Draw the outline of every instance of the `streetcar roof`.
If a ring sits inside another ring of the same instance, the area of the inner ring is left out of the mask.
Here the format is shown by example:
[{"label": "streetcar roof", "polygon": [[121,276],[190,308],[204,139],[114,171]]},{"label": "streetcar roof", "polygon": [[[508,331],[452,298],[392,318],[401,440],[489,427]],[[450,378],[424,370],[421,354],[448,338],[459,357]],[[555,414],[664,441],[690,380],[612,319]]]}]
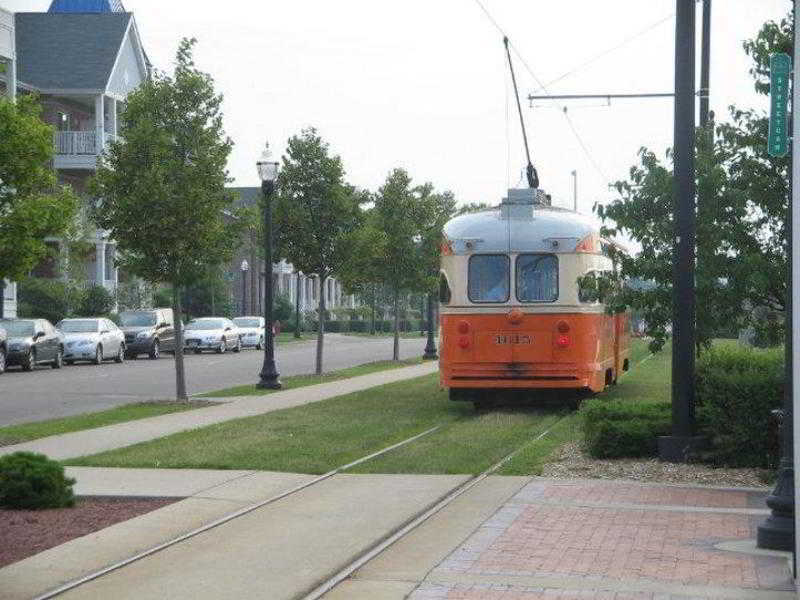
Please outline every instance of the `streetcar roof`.
[{"label": "streetcar roof", "polygon": [[592,219],[569,210],[542,206],[501,206],[497,208],[455,217],[445,225],[444,234],[450,250],[453,254],[525,252],[575,252],[578,244],[588,237],[594,236],[599,240],[599,229]]}]

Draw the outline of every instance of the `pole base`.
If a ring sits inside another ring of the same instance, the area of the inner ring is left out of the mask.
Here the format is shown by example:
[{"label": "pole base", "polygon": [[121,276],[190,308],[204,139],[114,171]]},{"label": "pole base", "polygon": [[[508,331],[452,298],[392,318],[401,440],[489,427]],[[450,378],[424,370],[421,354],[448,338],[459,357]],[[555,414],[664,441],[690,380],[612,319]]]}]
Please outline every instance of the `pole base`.
[{"label": "pole base", "polygon": [[794,475],[792,467],[783,463],[778,473],[778,477],[775,488],[766,501],[767,506],[771,509],[772,513],[757,529],[757,547],[765,549],[788,551],[794,550],[795,528],[794,514],[795,510],[794,501]]},{"label": "pole base", "polygon": [[673,463],[687,463],[697,452],[706,448],[708,444],[708,440],[702,436],[660,436],[658,439],[658,448],[660,460]]},{"label": "pole base", "polygon": [[274,379],[261,379],[256,385],[256,389],[282,389],[282,384],[276,376]]}]

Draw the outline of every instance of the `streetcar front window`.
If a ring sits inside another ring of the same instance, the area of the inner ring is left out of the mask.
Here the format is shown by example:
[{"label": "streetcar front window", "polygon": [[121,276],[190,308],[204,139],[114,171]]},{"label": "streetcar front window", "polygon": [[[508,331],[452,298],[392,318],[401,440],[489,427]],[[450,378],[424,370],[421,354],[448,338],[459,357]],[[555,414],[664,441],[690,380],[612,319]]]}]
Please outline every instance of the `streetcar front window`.
[{"label": "streetcar front window", "polygon": [[555,302],[558,298],[558,260],[556,256],[551,254],[525,254],[517,256],[516,267],[516,289],[517,299],[521,302]]},{"label": "streetcar front window", "polygon": [[510,280],[510,261],[507,255],[474,255],[469,259],[468,288],[469,300],[474,303],[500,303],[507,302],[509,298]]}]

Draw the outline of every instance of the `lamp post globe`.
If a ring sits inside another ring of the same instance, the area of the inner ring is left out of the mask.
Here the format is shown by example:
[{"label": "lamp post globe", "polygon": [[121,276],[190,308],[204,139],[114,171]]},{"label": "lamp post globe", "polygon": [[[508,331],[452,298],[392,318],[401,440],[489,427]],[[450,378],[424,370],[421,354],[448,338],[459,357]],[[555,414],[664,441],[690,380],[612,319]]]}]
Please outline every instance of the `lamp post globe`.
[{"label": "lamp post globe", "polygon": [[264,358],[259,381],[257,387],[263,389],[278,389],[282,388],[274,357],[273,307],[272,248],[273,243],[272,234],[272,197],[274,193],[279,169],[279,163],[272,160],[268,142],[265,149],[256,164],[259,177],[262,183],[262,191],[264,198],[264,234],[265,268],[264,303],[265,335]]}]

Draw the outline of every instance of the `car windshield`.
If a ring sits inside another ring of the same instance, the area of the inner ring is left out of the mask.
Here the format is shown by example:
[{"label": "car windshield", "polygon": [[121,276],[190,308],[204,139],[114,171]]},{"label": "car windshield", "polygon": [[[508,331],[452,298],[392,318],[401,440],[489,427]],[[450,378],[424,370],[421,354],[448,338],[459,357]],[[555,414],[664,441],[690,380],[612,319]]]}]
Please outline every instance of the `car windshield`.
[{"label": "car windshield", "polygon": [[155,313],[149,312],[133,312],[129,313],[120,313],[120,320],[123,327],[143,327],[154,326],[156,323],[156,317]]},{"label": "car windshield", "polygon": [[33,336],[35,330],[33,321],[4,321],[0,323],[0,327],[6,330],[8,337],[22,337]]},{"label": "car windshield", "polygon": [[257,328],[261,326],[260,320],[251,318],[236,318],[232,320],[237,326],[242,327],[250,327]]},{"label": "car windshield", "polygon": [[57,328],[66,333],[82,333],[97,332],[99,329],[99,320],[77,320],[75,321],[62,321]]},{"label": "car windshield", "polygon": [[186,326],[186,330],[203,330],[224,329],[225,325],[222,320],[197,320],[189,322]]}]

